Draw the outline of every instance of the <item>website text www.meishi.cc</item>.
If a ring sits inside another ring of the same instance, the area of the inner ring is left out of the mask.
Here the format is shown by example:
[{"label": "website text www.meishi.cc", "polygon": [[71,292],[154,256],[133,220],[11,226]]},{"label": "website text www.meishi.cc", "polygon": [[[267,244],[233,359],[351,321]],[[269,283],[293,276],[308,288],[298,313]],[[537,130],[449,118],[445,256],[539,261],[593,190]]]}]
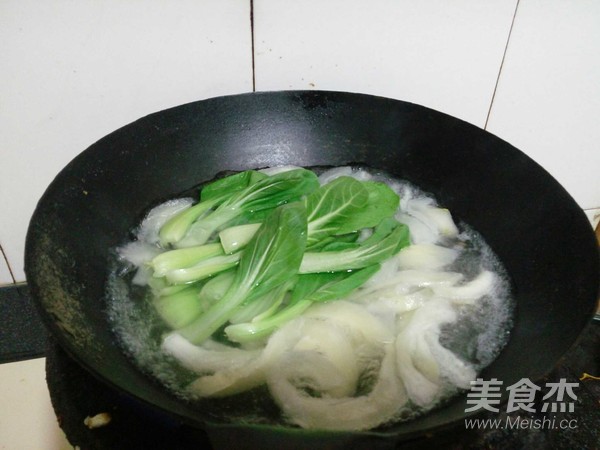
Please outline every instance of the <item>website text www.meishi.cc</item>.
[{"label": "website text www.meishi.cc", "polygon": [[480,429],[491,430],[497,429],[504,430],[561,430],[576,429],[578,424],[576,419],[561,419],[557,417],[532,418],[519,416],[515,417],[508,416],[504,418],[490,419],[491,418],[481,419],[476,418],[470,419],[465,419],[465,429],[473,429],[482,430]]}]

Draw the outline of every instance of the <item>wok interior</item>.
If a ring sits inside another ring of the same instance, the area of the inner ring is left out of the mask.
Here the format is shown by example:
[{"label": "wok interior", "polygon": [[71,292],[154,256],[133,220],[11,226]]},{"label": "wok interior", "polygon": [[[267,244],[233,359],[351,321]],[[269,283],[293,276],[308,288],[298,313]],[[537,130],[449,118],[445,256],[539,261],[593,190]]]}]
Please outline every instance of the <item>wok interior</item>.
[{"label": "wok interior", "polygon": [[[566,191],[533,161],[507,143],[478,128],[438,112],[404,102],[355,94],[310,91],[263,93],[218,98],[189,104],[145,117],[103,138],[70,163],[47,189],[30,223],[26,252],[26,271],[31,290],[46,323],[64,348],[84,366],[112,386],[192,423],[215,420],[209,411],[195,410],[170,396],[152,380],[140,373],[116,344],[105,313],[105,286],[111,249],[122,243],[149,208],[225,171],[289,164],[301,166],[336,166],[357,163],[388,172],[392,176],[409,180],[433,195],[456,216],[480,232],[507,268],[516,300],[515,324],[510,341],[497,360],[482,373],[483,379],[498,378],[507,386],[523,378],[537,379],[551,370],[573,343],[591,317],[598,289],[598,263],[596,243],[586,218]],[[465,398],[456,399],[451,404],[412,422],[385,431],[392,436],[407,436],[457,421],[465,416]]]}]

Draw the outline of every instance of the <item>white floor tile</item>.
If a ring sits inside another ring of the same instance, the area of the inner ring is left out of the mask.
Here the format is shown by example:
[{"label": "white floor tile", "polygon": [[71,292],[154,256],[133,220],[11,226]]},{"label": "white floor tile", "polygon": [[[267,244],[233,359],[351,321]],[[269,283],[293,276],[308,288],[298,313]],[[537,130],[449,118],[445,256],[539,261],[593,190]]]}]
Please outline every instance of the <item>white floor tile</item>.
[{"label": "white floor tile", "polygon": [[552,0],[521,0],[491,115],[488,130],[510,142],[542,165],[569,191],[582,208],[595,208],[600,206],[600,152],[598,146],[600,139],[600,127],[597,122],[600,115],[600,2],[589,0],[574,1]]},{"label": "white floor tile", "polygon": [[333,0],[324,2],[317,0],[254,0],[256,90],[317,89],[370,93],[415,102],[453,115],[480,126],[484,126],[517,0],[494,0],[483,2],[476,0],[447,1],[443,0],[387,0],[359,1]]},{"label": "white floor tile", "polygon": [[59,426],[51,404],[45,377],[45,358],[41,358],[21,362],[0,364],[0,405],[0,448],[10,450],[69,450],[73,449],[67,440]]},{"label": "white floor tile", "polygon": [[43,2],[28,0],[6,0],[0,3],[0,53],[2,57],[0,76],[0,194],[0,238],[18,281],[23,281],[23,249],[27,225],[36,203],[54,176],[75,156],[104,135],[148,113],[198,99],[252,90],[250,1],[184,0],[175,2],[134,0],[80,1],[55,0]]},{"label": "white floor tile", "polygon": [[0,286],[13,283],[13,280],[10,273],[8,266],[2,253],[0,253]]}]

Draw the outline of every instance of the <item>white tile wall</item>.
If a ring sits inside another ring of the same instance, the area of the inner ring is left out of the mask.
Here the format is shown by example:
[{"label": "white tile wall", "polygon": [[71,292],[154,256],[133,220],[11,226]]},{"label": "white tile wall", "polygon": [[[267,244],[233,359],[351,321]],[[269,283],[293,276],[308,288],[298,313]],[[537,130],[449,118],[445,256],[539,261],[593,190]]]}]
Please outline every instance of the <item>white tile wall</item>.
[{"label": "white tile wall", "polygon": [[596,208],[600,206],[600,128],[599,124],[600,108],[600,2],[593,0],[521,0],[519,6],[489,123],[488,130],[510,142],[542,165],[571,193],[582,208]]},{"label": "white tile wall", "polygon": [[600,221],[600,208],[594,208],[592,209],[588,209],[584,210],[584,212],[588,218],[590,222],[590,223],[594,229],[599,225]]},{"label": "white tile wall", "polygon": [[445,112],[483,127],[486,118],[515,9],[516,0],[453,0],[383,0],[361,1],[333,0],[254,0],[256,90],[308,89],[341,90],[387,96],[421,104]]},{"label": "white tile wall", "polygon": [[[374,0],[369,2],[348,0],[254,0],[255,50],[255,78],[257,90],[296,89],[325,89],[355,91],[398,98],[432,107],[484,127],[517,2],[517,14],[487,128],[529,154],[562,182],[583,208],[600,207],[600,182],[593,171],[600,166],[600,153],[593,147],[600,137],[600,128],[594,123],[600,112],[600,90],[596,86],[600,73],[600,3],[590,0],[455,0]],[[51,180],[69,160],[103,135],[145,114],[196,99],[252,90],[250,0],[183,0],[168,3],[160,0],[52,1],[6,0],[0,3],[0,52],[3,62],[0,79],[0,240],[18,282],[23,280],[23,250],[26,228],[35,204]],[[0,261],[0,283],[7,279]]]},{"label": "white tile wall", "polygon": [[3,60],[0,75],[0,239],[18,282],[24,280],[23,259],[25,232],[35,204],[55,175],[75,156],[104,135],[146,114],[175,105],[208,97],[252,90],[250,8],[250,0],[182,0],[171,2],[157,0],[53,1],[5,0],[0,3],[0,54]]}]

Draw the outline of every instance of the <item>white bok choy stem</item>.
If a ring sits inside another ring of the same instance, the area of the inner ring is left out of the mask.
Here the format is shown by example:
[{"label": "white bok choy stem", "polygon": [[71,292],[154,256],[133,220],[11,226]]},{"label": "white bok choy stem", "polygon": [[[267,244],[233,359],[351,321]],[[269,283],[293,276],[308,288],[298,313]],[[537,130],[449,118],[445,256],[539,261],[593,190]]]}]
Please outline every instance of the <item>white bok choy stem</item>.
[{"label": "white bok choy stem", "polygon": [[164,338],[161,348],[166,353],[176,358],[181,365],[191,371],[202,374],[246,366],[252,361],[258,358],[262,352],[259,350],[244,350],[232,347],[210,340],[205,341],[202,345],[194,345],[181,336],[175,333],[171,333]]},{"label": "white bok choy stem", "polygon": [[[305,316],[300,317],[282,327],[270,340],[293,336],[293,344],[271,368],[267,373],[267,384],[274,399],[291,422],[306,428],[345,430],[358,430],[372,428],[391,420],[406,403],[407,397],[401,381],[396,374],[393,337],[382,323],[359,306],[343,301],[312,306]],[[370,378],[370,386],[367,392],[359,392],[360,381],[365,381],[365,377]]]},{"label": "white bok choy stem", "polygon": [[403,382],[411,401],[417,405],[423,407],[431,406],[439,397],[444,377],[460,388],[465,388],[469,386],[470,381],[475,379],[475,371],[457,356],[439,343],[440,329],[442,325],[456,320],[456,310],[452,306],[449,300],[437,298],[428,301],[405,318],[405,325],[397,336],[396,341],[396,358],[397,370]]},{"label": "white bok choy stem", "polygon": [[335,397],[312,397],[303,392],[289,381],[295,376],[291,373],[291,368],[284,364],[285,360],[272,371],[273,376],[269,378],[268,382],[271,393],[290,421],[305,428],[347,431],[354,431],[370,429],[391,421],[407,402],[406,394],[401,382],[395,372],[395,361],[393,345],[386,343],[375,383],[368,394],[357,396]]},{"label": "white bok choy stem", "polygon": [[[265,383],[267,373],[276,361],[296,343],[302,337],[297,328],[288,327],[287,331],[277,332],[270,338],[266,346],[259,350],[248,350],[236,349],[226,346],[222,355],[218,355],[219,348],[214,347],[214,341],[209,340],[199,346],[195,346],[182,337],[172,333],[164,340],[163,349],[178,359],[182,358],[182,364],[202,375],[189,385],[188,389],[191,394],[200,397],[222,397],[246,391]],[[228,355],[233,357],[231,363],[227,364]],[[207,345],[212,353],[206,353]]]},{"label": "white bok choy stem", "polygon": [[483,296],[492,292],[497,281],[496,275],[492,272],[487,270],[483,270],[474,278],[468,282],[458,285],[442,285],[434,286],[433,289],[436,295],[449,299],[456,304],[472,304]]},{"label": "white bok choy stem", "polygon": [[459,254],[459,250],[432,244],[414,244],[402,249],[396,257],[398,260],[398,267],[401,269],[418,269],[435,270],[440,269],[450,264],[455,261]]}]

